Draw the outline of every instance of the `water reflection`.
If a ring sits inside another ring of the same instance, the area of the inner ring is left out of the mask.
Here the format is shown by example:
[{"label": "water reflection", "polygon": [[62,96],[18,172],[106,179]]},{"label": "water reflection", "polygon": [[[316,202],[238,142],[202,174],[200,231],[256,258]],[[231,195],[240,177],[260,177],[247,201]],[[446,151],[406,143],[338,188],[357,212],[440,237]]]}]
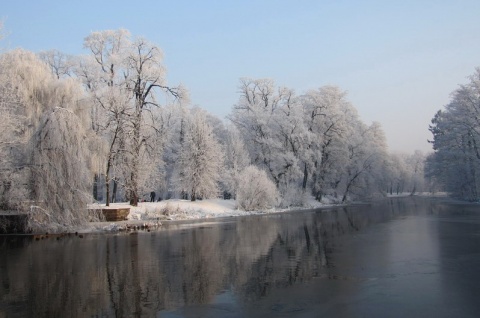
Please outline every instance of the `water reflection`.
[{"label": "water reflection", "polygon": [[[305,301],[313,303],[311,293],[298,289],[310,283],[316,296],[323,295],[327,300],[332,290],[351,281],[364,282],[372,278],[372,272],[363,272],[355,266],[363,259],[382,257],[389,263],[388,255],[399,255],[403,249],[390,239],[390,244],[379,244],[378,248],[390,249],[374,255],[365,255],[365,249],[347,249],[345,239],[361,234],[366,227],[411,215],[441,215],[442,211],[434,201],[419,199],[390,199],[375,204],[335,208],[327,210],[245,217],[217,223],[212,222],[186,228],[175,225],[157,232],[113,235],[86,235],[83,239],[75,236],[37,241],[22,238],[0,237],[0,316],[88,317],[173,316],[180,307],[182,315],[244,316],[261,311],[263,305],[270,314],[294,312],[304,306],[297,303],[270,302],[266,305],[257,303],[263,298],[281,299],[296,294],[298,302]],[[333,286],[328,281],[345,282]],[[383,241],[389,235],[377,237]],[[361,243],[361,238],[349,241]],[[356,270],[345,270],[347,266]],[[341,291],[346,292],[351,286]]]}]

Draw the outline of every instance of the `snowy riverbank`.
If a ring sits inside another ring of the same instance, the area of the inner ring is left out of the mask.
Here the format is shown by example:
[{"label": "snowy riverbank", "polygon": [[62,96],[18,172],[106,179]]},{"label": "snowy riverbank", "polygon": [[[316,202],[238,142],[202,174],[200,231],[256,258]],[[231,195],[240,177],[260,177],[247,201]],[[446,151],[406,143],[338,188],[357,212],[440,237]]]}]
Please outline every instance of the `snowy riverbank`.
[{"label": "snowy riverbank", "polygon": [[[171,221],[194,220],[253,215],[293,211],[328,207],[340,204],[326,198],[322,203],[317,201],[312,197],[306,200],[305,206],[285,208],[274,208],[264,211],[244,211],[236,208],[236,200],[211,199],[194,201],[174,199],[157,202],[140,202],[137,207],[131,206],[126,203],[114,203],[110,205],[113,208],[130,208],[130,212],[126,221],[112,222],[93,222],[78,232],[104,232],[119,231],[134,227],[157,227],[162,226],[162,222]],[[396,195],[388,195],[388,197],[403,197],[410,196],[409,192]],[[418,194],[416,195],[427,196],[438,196],[442,197],[446,195],[442,193],[434,195],[427,193]],[[98,204],[89,207],[101,209],[106,205]]]},{"label": "snowy riverbank", "polygon": [[[329,202],[320,203],[312,198],[303,206],[286,209],[274,208],[264,211],[244,211],[236,208],[236,200],[231,200],[213,199],[193,201],[175,199],[156,202],[140,202],[137,207],[131,206],[126,203],[114,203],[110,205],[113,208],[130,208],[130,212],[126,221],[114,222],[95,222],[91,223],[84,229],[80,232],[114,231],[127,229],[127,227],[147,225],[149,227],[154,227],[161,226],[162,222],[169,221],[192,220],[253,215],[278,212],[326,207],[334,205]],[[97,205],[92,205],[91,208],[104,208],[106,205],[99,204]]]}]

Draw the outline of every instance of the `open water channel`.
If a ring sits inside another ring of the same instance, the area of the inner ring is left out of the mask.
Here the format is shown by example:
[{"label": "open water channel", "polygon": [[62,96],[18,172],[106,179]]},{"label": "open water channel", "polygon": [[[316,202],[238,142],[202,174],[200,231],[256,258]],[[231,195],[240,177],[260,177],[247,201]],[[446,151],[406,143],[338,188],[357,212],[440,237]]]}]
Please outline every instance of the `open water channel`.
[{"label": "open water channel", "polygon": [[444,199],[415,198],[389,199],[369,204],[310,211],[273,214],[183,223],[169,223],[158,231],[129,234],[88,234],[81,238],[75,235],[36,241],[29,237],[0,236],[0,318],[13,317],[480,317],[480,205],[455,203]]}]

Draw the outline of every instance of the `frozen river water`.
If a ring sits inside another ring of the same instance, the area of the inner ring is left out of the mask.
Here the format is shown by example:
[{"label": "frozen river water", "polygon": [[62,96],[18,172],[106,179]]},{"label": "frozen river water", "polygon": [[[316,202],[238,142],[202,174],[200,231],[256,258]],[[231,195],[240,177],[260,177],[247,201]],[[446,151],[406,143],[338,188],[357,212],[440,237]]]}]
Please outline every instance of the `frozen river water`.
[{"label": "frozen river water", "polygon": [[157,231],[131,234],[95,234],[48,239],[37,241],[25,237],[0,236],[0,317],[321,317],[480,317],[480,205],[460,204],[440,199],[416,198],[398,198],[370,204],[320,210],[233,218],[185,223],[172,223]]}]

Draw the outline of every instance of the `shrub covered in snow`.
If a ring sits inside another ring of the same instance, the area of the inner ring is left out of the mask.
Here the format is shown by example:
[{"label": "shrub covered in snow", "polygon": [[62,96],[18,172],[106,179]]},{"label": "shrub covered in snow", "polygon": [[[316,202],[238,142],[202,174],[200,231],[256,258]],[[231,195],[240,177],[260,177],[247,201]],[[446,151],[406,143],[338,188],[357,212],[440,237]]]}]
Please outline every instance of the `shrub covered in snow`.
[{"label": "shrub covered in snow", "polygon": [[238,178],[237,201],[238,208],[248,211],[267,209],[276,205],[278,196],[278,193],[274,183],[266,175],[265,171],[261,170],[254,166],[250,165],[240,174]]},{"label": "shrub covered in snow", "polygon": [[303,207],[307,205],[308,197],[308,196],[305,191],[301,188],[294,185],[291,186],[286,188],[285,191],[281,197],[280,207],[284,208],[295,207]]}]

